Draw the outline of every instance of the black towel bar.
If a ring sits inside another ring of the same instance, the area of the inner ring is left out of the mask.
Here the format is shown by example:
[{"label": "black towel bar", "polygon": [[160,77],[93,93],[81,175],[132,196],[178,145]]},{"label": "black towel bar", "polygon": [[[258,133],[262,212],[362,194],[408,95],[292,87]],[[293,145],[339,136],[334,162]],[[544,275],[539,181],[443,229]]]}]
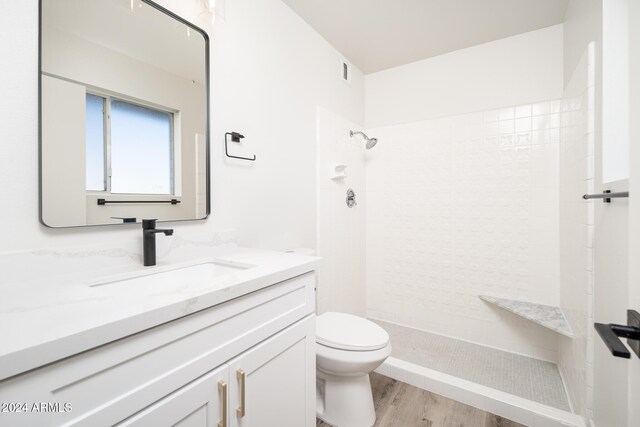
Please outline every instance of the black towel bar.
[{"label": "black towel bar", "polygon": [[102,206],[108,204],[140,204],[155,203],[157,204],[162,203],[166,203],[174,205],[181,203],[182,202],[176,199],[164,200],[107,200],[100,197],[97,201],[97,205]]},{"label": "black towel bar", "polygon": [[610,203],[612,198],[625,198],[629,197],[629,192],[617,192],[613,193],[609,190],[605,190],[602,194],[586,194],[581,197],[586,200],[593,199],[603,199],[603,203]]}]

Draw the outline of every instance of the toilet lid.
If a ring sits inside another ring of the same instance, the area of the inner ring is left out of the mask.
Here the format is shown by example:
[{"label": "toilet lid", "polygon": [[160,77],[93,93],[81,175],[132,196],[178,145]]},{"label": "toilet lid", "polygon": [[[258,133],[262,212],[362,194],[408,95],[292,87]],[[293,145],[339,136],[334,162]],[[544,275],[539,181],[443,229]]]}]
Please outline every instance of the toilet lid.
[{"label": "toilet lid", "polygon": [[344,313],[328,312],[317,317],[316,322],[316,340],[318,344],[338,349],[357,351],[365,351],[381,349],[389,343],[389,335],[383,328],[368,320],[360,317]]}]

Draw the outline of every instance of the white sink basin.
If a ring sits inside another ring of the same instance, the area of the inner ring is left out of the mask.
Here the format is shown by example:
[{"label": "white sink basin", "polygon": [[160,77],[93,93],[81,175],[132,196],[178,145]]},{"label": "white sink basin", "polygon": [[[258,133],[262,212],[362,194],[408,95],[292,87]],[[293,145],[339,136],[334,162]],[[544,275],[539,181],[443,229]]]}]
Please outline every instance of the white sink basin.
[{"label": "white sink basin", "polygon": [[253,265],[243,264],[233,264],[228,262],[216,260],[210,260],[192,263],[158,267],[136,272],[113,275],[85,282],[85,285],[91,287],[114,286],[134,286],[165,287],[162,285],[176,286],[183,287],[192,284],[213,284],[215,279],[230,275],[253,267]]}]

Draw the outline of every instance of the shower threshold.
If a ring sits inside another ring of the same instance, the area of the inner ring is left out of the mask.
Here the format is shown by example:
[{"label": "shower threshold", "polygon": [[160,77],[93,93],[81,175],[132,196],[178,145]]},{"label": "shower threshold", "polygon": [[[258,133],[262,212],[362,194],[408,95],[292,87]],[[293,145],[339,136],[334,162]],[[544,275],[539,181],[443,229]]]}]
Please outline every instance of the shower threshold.
[{"label": "shower threshold", "polygon": [[569,426],[584,427],[585,423],[581,417],[570,412],[570,407],[557,365],[544,361],[392,323],[371,319],[389,332],[393,348],[391,357],[375,371],[392,378],[498,415],[528,426]]}]

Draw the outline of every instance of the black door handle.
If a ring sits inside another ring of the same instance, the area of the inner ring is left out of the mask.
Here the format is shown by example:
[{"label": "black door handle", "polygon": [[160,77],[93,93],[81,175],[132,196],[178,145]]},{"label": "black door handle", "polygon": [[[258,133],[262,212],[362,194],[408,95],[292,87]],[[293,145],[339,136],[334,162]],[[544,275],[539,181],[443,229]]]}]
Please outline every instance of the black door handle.
[{"label": "black door handle", "polygon": [[595,323],[594,325],[596,330],[614,357],[630,358],[630,353],[627,349],[614,331],[613,328],[620,325],[609,324]]},{"label": "black door handle", "polygon": [[631,358],[630,353],[622,342],[619,337],[623,337],[629,339],[628,343],[636,355],[640,358],[640,313],[634,310],[627,310],[628,325],[594,323],[594,327],[614,357]]}]

